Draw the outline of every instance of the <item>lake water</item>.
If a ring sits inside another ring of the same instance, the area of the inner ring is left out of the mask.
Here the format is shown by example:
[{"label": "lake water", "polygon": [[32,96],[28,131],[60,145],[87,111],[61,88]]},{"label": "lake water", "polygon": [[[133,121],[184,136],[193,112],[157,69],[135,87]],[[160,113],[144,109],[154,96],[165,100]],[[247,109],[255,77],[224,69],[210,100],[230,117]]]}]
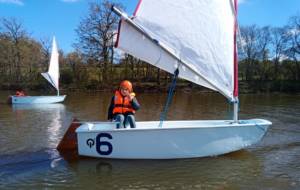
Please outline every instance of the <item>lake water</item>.
[{"label": "lake water", "polygon": [[[0,189],[132,189],[146,190],[151,189],[159,190],[174,189],[276,189],[300,189],[300,95],[285,95],[281,94],[265,95],[240,95],[240,118],[244,119],[253,118],[262,118],[270,120],[273,124],[269,129],[265,137],[257,144],[244,150],[216,157],[170,160],[113,160],[86,158],[75,159],[69,160],[61,156],[55,149],[60,140],[74,117],[84,121],[93,121],[106,120],[108,104],[113,93],[69,93],[64,104],[29,106],[17,106],[4,104],[9,92],[1,91],[0,96]],[[209,93],[186,92],[177,92],[169,109],[168,120],[228,119],[231,117],[230,108],[225,99],[221,95]],[[142,107],[135,116],[138,121],[149,120],[158,120],[166,98],[165,94],[153,94],[140,93],[137,97]]]}]

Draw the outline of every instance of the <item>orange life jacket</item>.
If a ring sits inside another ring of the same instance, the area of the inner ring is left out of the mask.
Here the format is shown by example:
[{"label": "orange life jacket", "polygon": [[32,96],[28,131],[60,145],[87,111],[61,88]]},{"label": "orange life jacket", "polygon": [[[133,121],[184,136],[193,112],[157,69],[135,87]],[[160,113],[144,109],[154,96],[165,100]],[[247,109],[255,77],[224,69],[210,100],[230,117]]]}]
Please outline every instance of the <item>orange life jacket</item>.
[{"label": "orange life jacket", "polygon": [[24,92],[22,91],[16,91],[16,96],[25,96]]},{"label": "orange life jacket", "polygon": [[113,114],[119,114],[117,113],[121,114],[130,113],[135,113],[135,110],[134,110],[128,97],[123,97],[119,90],[118,89],[115,93],[114,100],[114,105]]}]

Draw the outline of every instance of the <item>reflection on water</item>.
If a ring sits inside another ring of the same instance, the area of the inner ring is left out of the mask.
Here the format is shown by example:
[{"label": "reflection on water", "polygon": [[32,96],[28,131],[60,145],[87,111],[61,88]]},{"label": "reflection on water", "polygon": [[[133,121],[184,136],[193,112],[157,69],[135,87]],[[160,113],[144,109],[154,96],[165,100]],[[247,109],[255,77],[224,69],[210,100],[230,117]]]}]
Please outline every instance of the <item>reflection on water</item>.
[{"label": "reflection on water", "polygon": [[[57,188],[62,189],[67,188],[84,189],[88,187],[92,189],[224,189],[295,189],[300,186],[300,100],[299,95],[240,95],[240,117],[244,119],[251,118],[262,118],[270,120],[273,124],[261,142],[245,150],[222,156],[197,159],[163,160],[112,160],[71,157],[66,155],[60,155],[55,148],[69,125],[73,117],[87,121],[106,120],[107,114],[107,109],[113,93],[70,93],[64,104],[32,105],[7,105],[3,102],[9,93],[0,92],[0,115],[0,189],[34,189]],[[168,115],[168,120],[228,119],[230,115],[230,107],[221,95],[206,93],[176,93]],[[158,120],[166,99],[165,94],[143,94],[136,94],[142,108],[136,114],[137,121],[150,120]]]},{"label": "reflection on water", "polygon": [[[6,184],[6,187],[15,188],[29,187],[33,188],[44,187],[68,188],[73,187],[82,188],[97,189],[100,185],[102,189],[204,189],[214,187],[214,189],[228,189],[246,187],[256,187],[257,177],[263,176],[263,168],[259,159],[252,153],[245,151],[240,151],[233,154],[229,154],[225,156],[196,159],[164,160],[114,160],[83,158],[71,161],[60,158],[54,151],[40,151],[23,154],[19,154],[9,158],[15,162],[3,164],[2,173],[2,184]],[[2,157],[5,161],[10,159]],[[24,155],[26,157],[21,159]]]},{"label": "reflection on water", "polygon": [[[195,159],[167,160],[160,161],[158,160],[116,160],[94,159],[81,159],[76,162],[70,163],[71,168],[83,179],[86,176],[90,176],[92,181],[100,182],[103,188],[122,189],[199,189],[213,187],[219,189],[229,188],[241,186],[241,185],[251,179],[245,179],[243,176],[261,175],[261,168],[259,160],[249,152],[241,151],[234,155],[230,155],[218,157]],[[81,181],[81,183],[88,184],[88,181]],[[90,184],[91,187],[97,187],[97,185]],[[239,185],[234,184],[239,181]]]},{"label": "reflection on water", "polygon": [[45,147],[50,148],[55,148],[59,139],[64,132],[65,128],[62,128],[69,122],[67,118],[72,119],[67,114],[64,104],[57,104],[23,105],[19,105],[11,105],[10,110],[11,110],[5,118],[12,118],[11,122],[4,119],[3,129],[8,129],[3,131],[2,135],[5,135],[4,141],[2,142],[4,146],[0,146],[0,152],[4,152],[8,154],[25,150],[35,151]]},{"label": "reflection on water", "polygon": [[24,117],[25,114],[31,113],[29,117],[33,117],[32,112],[34,115],[35,113],[34,118],[41,118],[45,119],[44,127],[46,128],[46,132],[45,136],[48,138],[46,147],[55,148],[57,144],[58,139],[60,139],[60,134],[62,131],[63,118],[65,115],[65,106],[62,104],[31,104],[33,105],[27,104],[18,104],[16,105],[12,105],[13,110],[17,119]]}]

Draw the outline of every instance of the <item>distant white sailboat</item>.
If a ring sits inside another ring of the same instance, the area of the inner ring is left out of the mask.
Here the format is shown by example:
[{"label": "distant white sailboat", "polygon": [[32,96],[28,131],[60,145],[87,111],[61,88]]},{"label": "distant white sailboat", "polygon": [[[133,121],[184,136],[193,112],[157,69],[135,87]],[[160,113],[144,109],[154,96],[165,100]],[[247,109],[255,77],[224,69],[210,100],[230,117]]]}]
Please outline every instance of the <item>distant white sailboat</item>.
[{"label": "distant white sailboat", "polygon": [[59,75],[60,77],[59,70],[59,55],[55,37],[53,37],[52,47],[52,51],[49,66],[48,72],[44,73],[41,73],[44,78],[57,90],[57,95],[55,96],[11,96],[11,103],[14,104],[43,104],[56,103],[63,102],[66,97],[66,95],[60,95],[59,88]]},{"label": "distant white sailboat", "polygon": [[[238,91],[236,39],[236,14],[237,0],[161,0],[157,1],[149,0],[140,0],[133,17],[129,17],[113,6],[114,12],[121,16],[118,35],[117,47],[132,55],[168,72],[173,73],[179,77],[219,92],[234,104],[234,115],[232,120],[210,120],[162,121],[158,121],[136,122],[136,128],[116,129],[116,123],[104,122],[92,122],[73,123],[58,147],[59,150],[77,147],[79,155],[104,158],[131,159],[171,159],[213,156],[227,153],[239,150],[259,142],[272,122],[262,119],[238,120]],[[76,128],[77,138],[75,144],[64,142],[71,136],[68,132],[74,132]]]}]

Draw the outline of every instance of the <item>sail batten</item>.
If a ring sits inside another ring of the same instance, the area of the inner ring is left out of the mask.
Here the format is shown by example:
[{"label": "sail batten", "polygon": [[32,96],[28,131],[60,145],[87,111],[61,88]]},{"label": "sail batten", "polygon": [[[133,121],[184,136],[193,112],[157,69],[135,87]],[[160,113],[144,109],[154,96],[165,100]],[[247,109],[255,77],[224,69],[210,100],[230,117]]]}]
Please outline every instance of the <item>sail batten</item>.
[{"label": "sail batten", "polygon": [[196,1],[182,0],[162,0],[158,1],[144,0],[139,2],[139,6],[133,19],[126,19],[122,21],[118,36],[118,47],[126,52],[168,72],[173,73],[176,68],[179,67],[179,77],[219,92],[229,99],[233,101],[234,75],[234,43],[234,31],[235,15],[232,9],[233,0],[224,1],[216,0],[200,0]]}]

